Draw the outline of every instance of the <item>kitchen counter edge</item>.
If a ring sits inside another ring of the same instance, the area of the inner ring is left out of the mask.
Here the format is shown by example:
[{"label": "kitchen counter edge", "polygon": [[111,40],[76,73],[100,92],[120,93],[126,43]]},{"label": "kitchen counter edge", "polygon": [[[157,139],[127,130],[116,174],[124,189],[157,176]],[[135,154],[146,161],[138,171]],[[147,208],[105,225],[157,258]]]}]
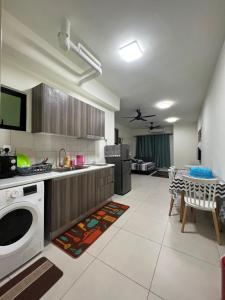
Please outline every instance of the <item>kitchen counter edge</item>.
[{"label": "kitchen counter edge", "polygon": [[91,166],[87,168],[79,170],[68,171],[64,172],[56,172],[52,171],[48,173],[45,173],[27,176],[17,176],[9,178],[4,179],[0,179],[0,190],[28,184],[42,181],[60,178],[79,175],[84,173],[91,172],[106,168],[113,167],[114,167],[114,164],[106,164],[108,165],[100,166]]}]

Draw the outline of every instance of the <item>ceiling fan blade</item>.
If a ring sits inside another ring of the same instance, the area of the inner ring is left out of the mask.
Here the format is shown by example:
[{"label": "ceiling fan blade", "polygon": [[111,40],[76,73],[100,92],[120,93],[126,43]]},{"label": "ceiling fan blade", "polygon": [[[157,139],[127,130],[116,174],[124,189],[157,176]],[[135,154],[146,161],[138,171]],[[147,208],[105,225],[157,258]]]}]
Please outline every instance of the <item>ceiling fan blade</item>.
[{"label": "ceiling fan blade", "polygon": [[152,114],[154,115],[148,115],[142,116],[145,118],[149,117],[153,117],[157,115]]},{"label": "ceiling fan blade", "polygon": [[148,121],[142,117],[141,116],[140,120],[144,121]]},{"label": "ceiling fan blade", "polygon": [[129,121],[130,123],[136,120],[137,119],[133,118],[134,119]]},{"label": "ceiling fan blade", "polygon": [[135,118],[133,117],[127,117],[123,116],[120,118]]}]

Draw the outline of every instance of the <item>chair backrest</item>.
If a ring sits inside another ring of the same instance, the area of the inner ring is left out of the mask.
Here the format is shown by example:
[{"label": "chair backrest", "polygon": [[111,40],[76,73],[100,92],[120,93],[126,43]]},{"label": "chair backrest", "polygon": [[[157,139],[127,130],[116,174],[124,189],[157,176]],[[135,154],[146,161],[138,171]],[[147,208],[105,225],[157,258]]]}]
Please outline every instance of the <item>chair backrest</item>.
[{"label": "chair backrest", "polygon": [[220,181],[217,179],[201,179],[195,178],[188,176],[183,176],[183,179],[185,183],[185,198],[186,202],[192,203],[192,204],[206,208],[213,207],[210,203],[215,201],[217,185]]},{"label": "chair backrest", "polygon": [[174,179],[176,174],[176,171],[175,166],[171,166],[168,170],[169,180],[171,184]]}]

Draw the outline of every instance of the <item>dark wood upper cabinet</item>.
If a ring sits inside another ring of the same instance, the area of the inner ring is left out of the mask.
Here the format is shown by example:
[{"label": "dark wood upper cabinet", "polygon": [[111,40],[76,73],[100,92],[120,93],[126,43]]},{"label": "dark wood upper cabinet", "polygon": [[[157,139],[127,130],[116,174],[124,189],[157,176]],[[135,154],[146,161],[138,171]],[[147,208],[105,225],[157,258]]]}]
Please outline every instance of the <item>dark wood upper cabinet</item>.
[{"label": "dark wood upper cabinet", "polygon": [[54,88],[48,86],[44,84],[41,84],[36,87],[32,89],[32,132],[36,133],[37,132],[42,132],[49,133],[67,135],[67,120],[68,104],[69,96]]},{"label": "dark wood upper cabinet", "polygon": [[80,101],[73,98],[74,97],[69,96],[67,109],[68,107],[67,116],[67,135],[70,136],[81,137],[82,135],[82,129],[81,122],[82,110],[83,102]]},{"label": "dark wood upper cabinet", "polygon": [[101,139],[105,137],[105,113],[102,111],[90,105],[78,100],[71,96],[67,95],[67,94],[45,84],[40,84],[32,89],[32,133],[42,132],[62,135],[73,136],[81,138],[96,139]]},{"label": "dark wood upper cabinet", "polygon": [[87,124],[87,137],[90,138],[104,138],[105,136],[105,113],[99,109],[96,108],[88,104],[87,105],[87,116],[86,120]]}]

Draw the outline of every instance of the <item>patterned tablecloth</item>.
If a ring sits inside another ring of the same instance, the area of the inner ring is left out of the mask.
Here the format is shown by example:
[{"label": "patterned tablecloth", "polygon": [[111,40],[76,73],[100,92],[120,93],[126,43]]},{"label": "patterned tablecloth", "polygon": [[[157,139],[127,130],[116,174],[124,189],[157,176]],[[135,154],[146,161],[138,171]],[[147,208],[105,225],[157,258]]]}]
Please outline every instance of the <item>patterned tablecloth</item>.
[{"label": "patterned tablecloth", "polygon": [[[217,186],[216,195],[219,207],[219,216],[222,223],[225,224],[225,182],[223,182],[221,181]],[[177,174],[176,174],[175,178],[171,184],[169,190],[172,193],[177,192],[175,193],[179,193],[185,191],[185,184],[183,179],[182,178],[183,175],[187,175],[187,171],[185,170],[178,170]]]}]

